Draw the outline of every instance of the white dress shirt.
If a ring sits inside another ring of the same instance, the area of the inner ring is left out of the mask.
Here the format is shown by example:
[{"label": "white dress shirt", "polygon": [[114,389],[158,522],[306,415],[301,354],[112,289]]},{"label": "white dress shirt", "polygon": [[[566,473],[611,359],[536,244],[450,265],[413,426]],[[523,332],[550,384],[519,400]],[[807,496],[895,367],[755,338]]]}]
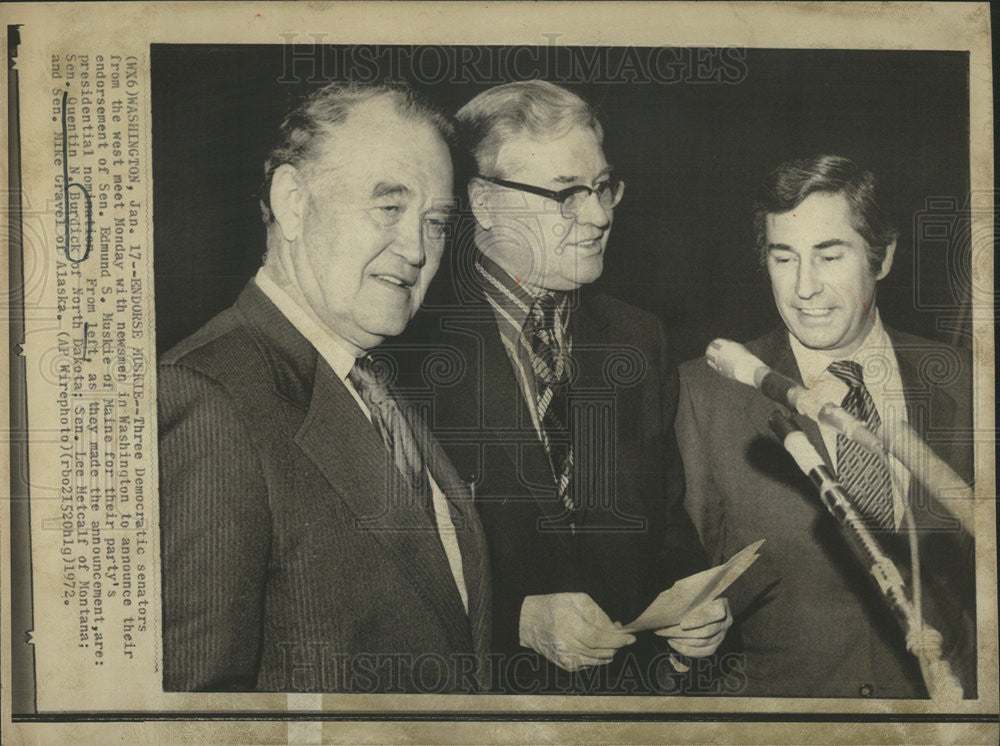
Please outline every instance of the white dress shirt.
[{"label": "white dress shirt", "polygon": [[[873,327],[857,351],[845,358],[834,358],[821,351],[805,347],[795,336],[789,333],[789,340],[804,386],[823,395],[823,400],[839,405],[849,390],[847,384],[826,369],[833,360],[851,360],[861,365],[864,384],[868,390],[883,423],[896,420],[907,421],[904,391],[895,352],[876,309]],[[894,457],[890,456],[889,463],[893,486],[894,525],[898,530],[903,516],[904,497],[909,487],[909,471]],[[821,423],[819,429],[835,470],[837,466],[837,433],[833,428]]]},{"label": "white dress shirt", "polygon": [[[270,265],[263,265],[255,277],[256,284],[298,331],[310,342],[350,393],[366,417],[371,421],[371,413],[354,386],[347,380],[358,356],[353,346],[323,324],[308,307],[297,288],[278,270]],[[462,559],[446,497],[428,470],[427,474],[431,488],[433,508],[439,536],[444,548],[450,568],[466,611],[468,613],[468,595],[463,573]]]}]

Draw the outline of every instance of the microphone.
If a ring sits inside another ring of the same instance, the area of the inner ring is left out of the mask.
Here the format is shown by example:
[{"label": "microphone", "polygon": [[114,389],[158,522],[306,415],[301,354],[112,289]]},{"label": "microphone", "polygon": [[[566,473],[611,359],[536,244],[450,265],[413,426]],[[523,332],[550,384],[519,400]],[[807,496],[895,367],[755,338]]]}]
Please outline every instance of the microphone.
[{"label": "microphone", "polygon": [[962,698],[961,685],[942,656],[943,639],[940,633],[922,620],[919,611],[906,595],[904,581],[893,561],[884,553],[866,526],[864,520],[798,425],[781,411],[777,410],[768,418],[769,425],[800,468],[818,488],[822,501],[827,509],[841,525],[857,557],[867,569],[879,590],[902,627],[908,650],[917,657],[930,696],[935,699],[957,700]]},{"label": "microphone", "polygon": [[779,410],[775,410],[768,419],[768,424],[804,474],[806,474],[819,490],[824,501],[831,513],[842,523],[858,519],[858,533],[868,533],[863,521],[838,481],[830,471],[806,435],[794,421]]},{"label": "microphone", "polygon": [[825,401],[816,393],[773,370],[739,343],[724,339],[716,339],[709,344],[705,353],[710,366],[724,376],[758,389],[771,400],[791,408],[812,420],[826,424],[842,435],[870,450],[884,456],[886,452],[882,442],[868,427],[837,404]]}]

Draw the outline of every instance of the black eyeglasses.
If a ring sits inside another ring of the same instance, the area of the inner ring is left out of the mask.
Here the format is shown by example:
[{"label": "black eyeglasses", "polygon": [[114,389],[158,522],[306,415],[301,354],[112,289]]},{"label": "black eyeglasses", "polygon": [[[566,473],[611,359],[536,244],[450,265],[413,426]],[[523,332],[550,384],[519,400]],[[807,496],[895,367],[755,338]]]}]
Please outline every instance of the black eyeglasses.
[{"label": "black eyeglasses", "polygon": [[555,191],[532,185],[479,175],[478,178],[502,187],[518,190],[538,195],[559,202],[562,217],[569,219],[575,218],[583,208],[584,204],[591,194],[596,194],[600,205],[605,210],[610,210],[620,203],[624,192],[624,181],[613,179],[602,182],[593,188],[585,185],[575,185],[559,191]]}]

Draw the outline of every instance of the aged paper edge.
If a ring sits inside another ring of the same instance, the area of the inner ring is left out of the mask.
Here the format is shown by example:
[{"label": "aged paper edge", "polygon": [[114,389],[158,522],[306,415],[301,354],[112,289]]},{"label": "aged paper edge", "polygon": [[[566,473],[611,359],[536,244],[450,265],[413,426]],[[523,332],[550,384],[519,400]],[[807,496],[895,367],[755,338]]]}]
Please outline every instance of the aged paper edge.
[{"label": "aged paper edge", "polygon": [[[992,72],[989,42],[989,8],[984,4],[891,4],[801,3],[624,4],[444,3],[374,5],[350,2],[327,8],[318,4],[87,4],[80,6],[57,4],[6,5],[7,22],[106,34],[116,25],[156,43],[280,43],[275,29],[323,29],[326,41],[473,43],[546,43],[536,29],[559,29],[559,44],[722,45],[798,48],[964,49],[970,52],[972,189],[984,194],[992,188]],[[310,740],[502,741],[513,740],[759,741],[769,733],[774,741],[898,741],[911,729],[915,740],[975,742],[996,732],[993,724],[864,723],[865,714],[877,716],[869,702],[817,700],[676,700],[672,702],[606,699],[599,702],[569,698],[523,698],[514,709],[531,714],[602,711],[609,720],[631,711],[670,711],[710,713],[737,710],[810,720],[822,713],[845,724],[832,733],[828,726],[805,723],[633,724],[621,730],[598,724],[525,724],[488,728],[466,724],[349,723],[242,723],[200,723],[172,730],[169,723],[17,724],[19,740],[44,743],[64,736],[83,743],[126,730],[129,740],[237,740],[251,742]],[[511,707],[510,699],[450,697],[385,697],[351,698],[351,710],[429,712],[497,712]],[[996,639],[995,523],[992,506],[977,513],[977,550],[982,563],[979,574],[980,633],[984,639]],[[977,431],[994,428],[992,319],[976,317]],[[996,713],[997,681],[983,679],[980,700],[958,709],[969,716]],[[993,442],[977,442],[977,485],[994,483]],[[924,702],[902,702],[890,708],[897,716],[934,716]],[[255,709],[253,694],[231,699],[238,709]],[[996,671],[996,652],[980,663],[980,672]],[[3,688],[4,719],[10,728],[10,690]],[[8,608],[10,582],[4,575],[2,600]],[[337,696],[321,698],[321,709],[334,707]],[[9,627],[4,625],[3,649],[10,651]],[[9,558],[9,533],[4,530],[2,549]],[[979,263],[976,270],[992,274],[992,263]],[[4,679],[9,682],[9,657],[4,655]],[[10,484],[6,449],[2,468]],[[993,278],[981,278],[989,288]]]}]

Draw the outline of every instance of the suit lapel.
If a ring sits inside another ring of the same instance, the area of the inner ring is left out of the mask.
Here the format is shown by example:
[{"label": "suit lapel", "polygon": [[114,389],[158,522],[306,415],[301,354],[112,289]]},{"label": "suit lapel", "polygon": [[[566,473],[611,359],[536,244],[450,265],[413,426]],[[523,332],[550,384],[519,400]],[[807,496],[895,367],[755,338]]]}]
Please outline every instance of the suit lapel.
[{"label": "suit lapel", "polygon": [[344,385],[321,358],[317,363],[312,396],[306,417],[295,439],[326,479],[337,494],[355,515],[355,530],[369,532],[396,562],[402,574],[410,579],[435,609],[454,640],[466,642],[469,634],[461,601],[436,529],[426,511],[417,504],[412,492],[405,487],[387,450],[376,432]]},{"label": "suit lapel", "polygon": [[468,614],[474,647],[481,660],[480,672],[485,672],[485,657],[489,650],[490,636],[491,591],[488,564],[488,551],[484,532],[469,489],[422,418],[418,416],[412,408],[406,408],[408,420],[417,439],[432,477],[448,501],[452,523],[455,529],[462,561],[463,574],[469,603]]},{"label": "suit lapel", "polygon": [[[941,387],[928,385],[922,381],[919,370],[921,352],[909,346],[887,327],[886,331],[892,342],[904,391],[907,422],[918,433],[926,433],[932,428],[949,429],[953,426],[958,404]],[[908,499],[914,519],[918,529],[931,529],[954,528],[947,516],[951,516],[951,510],[940,505],[937,498],[924,488],[912,474],[909,482]],[[946,464],[952,463],[952,453],[936,453]],[[934,422],[929,421],[934,412]]]},{"label": "suit lapel", "polygon": [[576,297],[570,321],[573,350],[573,375],[570,387],[570,405],[574,412],[575,480],[584,504],[593,507],[581,509],[577,522],[586,532],[612,526],[626,530],[640,519],[626,517],[618,508],[620,495],[616,494],[618,458],[621,441],[638,437],[638,433],[623,433],[616,431],[623,411],[632,411],[639,388],[617,387],[615,374],[609,368],[618,352],[629,355],[628,350],[621,350],[615,346],[621,343],[609,332],[610,318],[598,312],[587,291],[581,291]]},{"label": "suit lapel", "polygon": [[[528,492],[542,515],[540,526],[562,526],[565,522],[565,508],[558,498],[548,458],[534,428],[532,417],[521,386],[515,374],[494,319],[482,340],[483,354],[483,374],[479,377],[482,383],[483,420],[484,430],[501,445],[517,484]],[[572,548],[569,531],[557,530],[553,534],[557,535],[568,553]]]},{"label": "suit lapel", "polygon": [[[920,363],[920,351],[907,346],[894,331],[887,327],[886,331],[892,342],[904,391],[907,420],[918,432],[925,432],[931,428],[932,424],[929,419],[930,413],[934,413],[933,428],[948,429],[953,426],[958,404],[941,386],[928,386],[921,378],[918,367]],[[943,454],[942,457],[947,463],[949,454]],[[927,403],[921,403],[922,398]]]},{"label": "suit lapel", "polygon": [[[593,303],[587,303],[587,293],[582,293],[577,296],[577,300],[571,312],[570,326],[574,347],[584,351],[598,349],[606,349],[609,344],[614,344],[614,340],[607,339],[605,332],[609,324],[609,320],[594,311]],[[591,366],[586,366],[579,371],[579,375],[592,379],[595,375],[606,385],[604,370],[593,370]]]}]

